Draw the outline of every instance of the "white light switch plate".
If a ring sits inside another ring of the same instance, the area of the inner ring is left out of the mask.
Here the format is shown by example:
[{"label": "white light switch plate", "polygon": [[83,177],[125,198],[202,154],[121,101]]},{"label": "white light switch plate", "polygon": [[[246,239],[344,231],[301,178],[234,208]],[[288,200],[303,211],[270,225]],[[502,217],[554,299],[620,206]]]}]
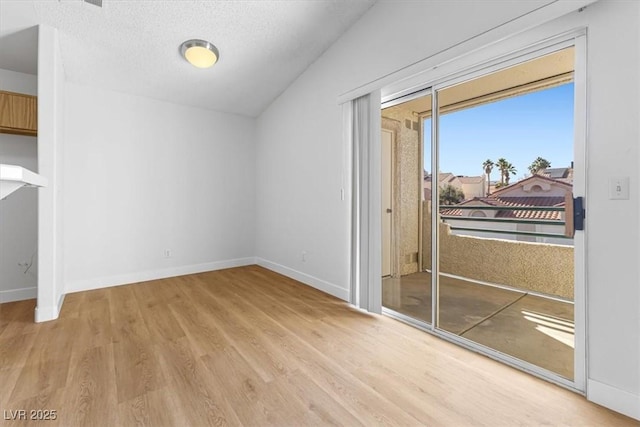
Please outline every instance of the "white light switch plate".
[{"label": "white light switch plate", "polygon": [[609,182],[609,200],[628,200],[630,192],[629,191],[629,177],[621,176],[617,177],[610,177]]}]

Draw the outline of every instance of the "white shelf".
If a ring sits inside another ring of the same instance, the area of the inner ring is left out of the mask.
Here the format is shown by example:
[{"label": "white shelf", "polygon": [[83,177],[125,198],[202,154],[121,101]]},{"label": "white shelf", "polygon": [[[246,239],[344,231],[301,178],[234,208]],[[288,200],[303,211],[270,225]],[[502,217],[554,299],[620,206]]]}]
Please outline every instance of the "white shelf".
[{"label": "white shelf", "polygon": [[41,187],[46,186],[48,182],[46,178],[20,166],[0,164],[0,199],[4,199],[10,194],[24,186],[35,187]]}]

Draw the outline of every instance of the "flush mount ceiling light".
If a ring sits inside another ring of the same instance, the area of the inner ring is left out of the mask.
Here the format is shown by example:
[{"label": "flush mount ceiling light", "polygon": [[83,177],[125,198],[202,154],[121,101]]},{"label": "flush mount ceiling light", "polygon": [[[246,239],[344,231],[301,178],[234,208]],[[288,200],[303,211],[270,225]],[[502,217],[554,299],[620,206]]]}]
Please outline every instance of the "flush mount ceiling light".
[{"label": "flush mount ceiling light", "polygon": [[219,60],[219,51],[213,44],[207,41],[198,39],[192,39],[181,44],[180,49],[181,55],[192,65],[199,68],[208,68],[214,65]]}]

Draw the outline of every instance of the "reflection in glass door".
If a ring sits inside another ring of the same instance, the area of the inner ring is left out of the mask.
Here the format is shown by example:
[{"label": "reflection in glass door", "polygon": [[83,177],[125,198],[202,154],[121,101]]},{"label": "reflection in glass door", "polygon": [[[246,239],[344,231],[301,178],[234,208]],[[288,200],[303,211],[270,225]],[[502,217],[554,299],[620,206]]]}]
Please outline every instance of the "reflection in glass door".
[{"label": "reflection in glass door", "polygon": [[432,312],[431,259],[431,172],[431,120],[432,98],[429,93],[424,93],[382,110],[382,178],[383,192],[382,219],[383,223],[382,254],[383,273],[382,292],[382,304],[385,308],[420,322],[431,323]]}]

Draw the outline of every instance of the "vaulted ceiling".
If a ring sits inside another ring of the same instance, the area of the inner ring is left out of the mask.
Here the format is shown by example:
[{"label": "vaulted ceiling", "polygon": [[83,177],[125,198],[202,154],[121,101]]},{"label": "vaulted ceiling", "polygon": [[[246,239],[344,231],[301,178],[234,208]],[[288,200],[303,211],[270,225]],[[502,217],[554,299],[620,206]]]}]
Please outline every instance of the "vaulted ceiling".
[{"label": "vaulted ceiling", "polygon": [[[374,4],[375,0],[325,0],[303,1],[242,0],[210,1],[126,1],[104,0],[102,9],[80,0],[0,0],[0,68],[32,74],[37,74],[37,32],[33,26],[45,24],[59,29],[59,42],[67,80],[74,83],[97,86],[117,91],[150,97],[175,103],[252,116],[258,115],[337,39]],[[215,44],[220,51],[220,61],[211,69],[197,69],[188,64],[179,54],[179,44],[191,38],[205,39]]]}]

